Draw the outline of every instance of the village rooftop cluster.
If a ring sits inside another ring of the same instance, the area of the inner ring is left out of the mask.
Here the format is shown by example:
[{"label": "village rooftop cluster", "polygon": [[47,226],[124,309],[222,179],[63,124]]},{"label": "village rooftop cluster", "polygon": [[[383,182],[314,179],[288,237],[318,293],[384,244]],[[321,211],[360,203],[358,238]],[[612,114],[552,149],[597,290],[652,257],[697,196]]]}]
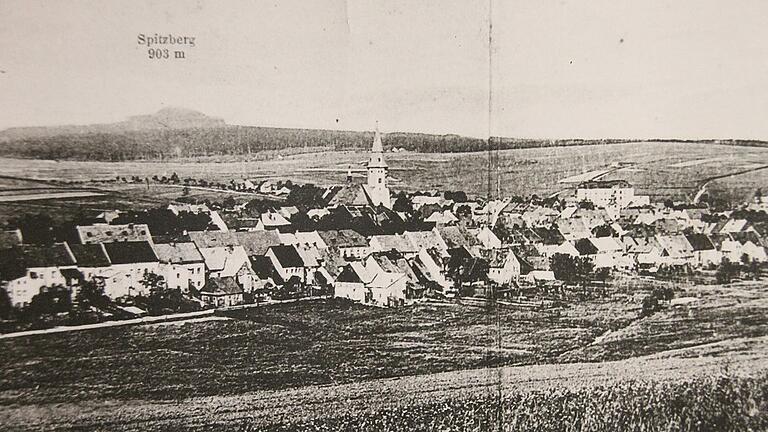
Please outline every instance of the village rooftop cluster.
[{"label": "village rooftop cluster", "polygon": [[108,211],[72,226],[65,241],[51,233],[38,233],[29,239],[22,226],[9,226],[0,236],[0,292],[15,316],[64,313],[83,303],[93,319],[227,307],[289,299],[335,296],[373,306],[396,307],[422,301],[477,296],[497,298],[518,295],[526,289],[540,287],[586,286],[618,274],[670,277],[696,274],[722,283],[745,274],[757,277],[768,258],[768,200],[760,195],[736,209],[715,210],[702,205],[677,206],[671,203],[653,203],[625,181],[585,181],[569,193],[545,198],[468,199],[463,192],[392,193],[387,184],[387,169],[381,137],[377,130],[366,169],[368,178],[360,185],[349,175],[346,184],[324,188],[290,183],[252,185],[274,194],[288,195],[287,205],[270,205],[256,199],[248,203],[213,206],[178,202],[156,210],[129,212]]}]

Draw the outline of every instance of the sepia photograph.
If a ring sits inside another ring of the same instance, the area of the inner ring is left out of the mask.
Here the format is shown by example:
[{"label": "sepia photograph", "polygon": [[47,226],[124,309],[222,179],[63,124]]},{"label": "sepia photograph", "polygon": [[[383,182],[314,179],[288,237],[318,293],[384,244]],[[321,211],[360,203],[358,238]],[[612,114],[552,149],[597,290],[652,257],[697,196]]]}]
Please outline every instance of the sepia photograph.
[{"label": "sepia photograph", "polygon": [[0,0],[0,431],[162,431],[537,432],[768,431],[768,3],[763,1],[685,0]]}]

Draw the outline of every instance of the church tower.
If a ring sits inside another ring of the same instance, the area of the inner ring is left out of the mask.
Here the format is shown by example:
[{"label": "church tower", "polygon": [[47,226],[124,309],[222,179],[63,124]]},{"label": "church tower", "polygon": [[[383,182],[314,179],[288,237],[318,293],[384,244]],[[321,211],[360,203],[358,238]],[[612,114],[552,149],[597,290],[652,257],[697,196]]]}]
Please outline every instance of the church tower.
[{"label": "church tower", "polygon": [[367,180],[366,191],[374,205],[382,205],[391,209],[390,196],[390,192],[386,184],[386,180],[388,168],[383,156],[383,146],[377,123],[373,145],[369,161],[367,165]]}]

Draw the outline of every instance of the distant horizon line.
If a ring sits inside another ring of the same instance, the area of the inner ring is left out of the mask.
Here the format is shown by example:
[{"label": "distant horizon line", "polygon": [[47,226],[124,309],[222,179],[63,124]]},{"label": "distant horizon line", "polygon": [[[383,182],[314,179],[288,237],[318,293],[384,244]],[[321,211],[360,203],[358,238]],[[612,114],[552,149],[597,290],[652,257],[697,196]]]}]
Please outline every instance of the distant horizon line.
[{"label": "distant horizon line", "polygon": [[[659,137],[634,138],[602,137],[574,137],[560,138],[493,135],[489,137],[451,132],[428,132],[408,130],[396,130],[387,132],[381,131],[381,135],[394,134],[411,134],[441,136],[451,136],[479,140],[495,139],[525,141],[548,141],[552,142],[569,141],[659,142],[745,142],[768,143],[768,138],[681,138]],[[165,106],[152,113],[136,114],[127,115],[124,119],[111,122],[75,124],[53,124],[10,126],[0,129],[0,134],[16,129],[80,127],[86,128],[90,127],[116,125],[135,117],[153,116],[166,109],[175,109],[198,113],[210,119],[223,121],[224,125],[219,127],[265,128],[270,129],[297,130],[322,131],[349,133],[374,133],[376,126],[371,130],[363,129],[337,129],[318,127],[290,126],[256,125],[230,123],[222,117],[212,116],[198,110],[179,106]],[[167,128],[171,129],[191,129],[189,128]],[[150,130],[162,130],[162,128],[155,128]],[[208,126],[213,129],[218,126]]]}]

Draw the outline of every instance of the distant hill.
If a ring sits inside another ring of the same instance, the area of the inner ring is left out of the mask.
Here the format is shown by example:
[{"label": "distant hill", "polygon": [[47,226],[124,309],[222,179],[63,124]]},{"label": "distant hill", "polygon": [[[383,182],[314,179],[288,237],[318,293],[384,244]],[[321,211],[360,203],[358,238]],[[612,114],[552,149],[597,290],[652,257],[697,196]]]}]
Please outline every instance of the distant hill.
[{"label": "distant hill", "polygon": [[0,132],[0,142],[5,142],[22,139],[72,135],[99,134],[110,134],[168,129],[210,128],[227,126],[223,119],[210,117],[197,111],[175,107],[166,107],[153,114],[132,116],[124,121],[107,124],[73,125],[42,127],[22,127],[10,128]]},{"label": "distant hill", "polygon": [[[110,161],[171,159],[175,158],[218,155],[241,155],[267,150],[308,147],[327,147],[335,149],[368,148],[374,136],[369,132],[236,126],[226,124],[222,119],[210,117],[200,112],[183,108],[164,108],[154,114],[133,116],[124,121],[114,123],[76,126],[30,127],[11,128],[0,132],[0,156],[22,158]],[[437,153],[485,151],[489,146],[488,140],[452,135],[394,132],[385,134],[383,141],[386,148],[401,148],[411,151]],[[490,143],[493,149],[509,149],[618,143],[631,141],[619,139],[597,140],[540,140],[505,138],[493,138]],[[711,143],[738,145],[768,146],[764,141],[718,140]]]}]

